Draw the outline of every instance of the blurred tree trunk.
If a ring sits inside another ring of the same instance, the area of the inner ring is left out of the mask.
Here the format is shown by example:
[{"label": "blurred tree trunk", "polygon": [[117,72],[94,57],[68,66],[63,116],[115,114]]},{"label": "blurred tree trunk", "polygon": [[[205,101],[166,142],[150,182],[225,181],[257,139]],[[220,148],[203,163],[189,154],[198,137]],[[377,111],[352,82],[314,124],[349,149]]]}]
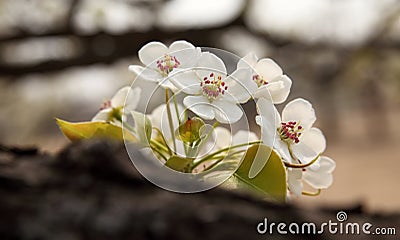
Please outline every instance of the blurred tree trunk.
[{"label": "blurred tree trunk", "polygon": [[[274,231],[273,236],[257,234],[256,226],[267,217],[269,222],[313,222],[318,223],[335,220],[337,210],[297,209],[291,206],[275,204],[243,194],[230,192],[219,188],[196,194],[176,194],[161,189],[146,181],[133,167],[122,144],[98,141],[73,144],[54,157],[31,149],[0,148],[0,235],[2,239],[173,239],[280,239],[285,238]],[[377,226],[400,226],[400,215],[385,216],[369,215],[363,212],[361,208],[346,209],[351,216],[351,221],[367,221]],[[307,236],[307,239],[335,239],[335,235],[326,234]],[[303,235],[291,235],[289,239],[305,239]],[[355,239],[375,239],[361,234]],[[343,238],[337,234],[338,239]]]}]

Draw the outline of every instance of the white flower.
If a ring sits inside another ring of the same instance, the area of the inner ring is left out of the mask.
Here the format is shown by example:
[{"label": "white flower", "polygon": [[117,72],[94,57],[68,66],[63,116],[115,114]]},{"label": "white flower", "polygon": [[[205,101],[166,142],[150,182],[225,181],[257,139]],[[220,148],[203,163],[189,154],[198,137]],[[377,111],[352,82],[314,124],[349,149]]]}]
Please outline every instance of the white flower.
[{"label": "white flower", "polygon": [[291,79],[288,76],[284,75],[282,70],[280,66],[270,58],[265,58],[258,60],[257,56],[253,53],[250,53],[247,55],[238,62],[237,68],[248,68],[252,69],[253,73],[251,77],[254,87],[249,89],[257,89],[252,93],[254,98],[265,98],[270,100],[275,104],[283,103],[287,98],[289,94],[292,83]]},{"label": "white flower", "polygon": [[317,168],[311,167],[315,165],[314,164],[309,167],[302,169],[294,169],[288,168],[288,187],[290,191],[296,195],[301,195],[303,188],[303,180],[312,187],[316,189],[325,189],[331,186],[333,181],[332,173],[336,166],[335,162],[330,158],[325,156],[321,156],[315,163],[318,167]]},{"label": "white flower", "polygon": [[[100,110],[92,119],[93,122],[103,121],[112,122],[120,125],[121,121],[125,120],[126,116],[130,111],[135,109],[137,106],[140,98],[141,90],[140,88],[136,88],[132,89],[128,86],[120,89],[111,99],[104,102],[101,107]],[[133,92],[128,92],[131,90]]]},{"label": "white flower", "polygon": [[227,76],[227,71],[225,65],[222,60],[212,53],[206,52],[202,53],[197,65],[193,70],[180,71],[174,70],[170,80],[177,88],[190,96],[184,98],[184,105],[196,114],[202,118],[210,120],[214,118],[221,123],[232,123],[236,122],[242,117],[243,113],[241,109],[237,104],[247,102],[251,97],[250,92],[247,88],[250,83],[249,77],[251,73],[249,69],[240,69]]},{"label": "white flower", "polygon": [[168,78],[172,70],[189,68],[195,66],[201,53],[200,48],[197,48],[187,41],[180,40],[174,42],[168,47],[160,42],[151,42],[142,47],[139,51],[138,54],[140,60],[146,67],[135,65],[130,65],[129,70],[137,74],[136,75],[145,80],[152,81],[160,83],[162,87],[172,89],[175,87],[169,82]]},{"label": "white flower", "polygon": [[[149,116],[150,121],[152,122],[152,126],[158,128],[162,133],[169,147],[169,148],[173,149],[173,135],[171,135],[170,127],[170,123],[168,118],[167,109],[167,104],[162,104],[155,108]],[[179,124],[178,116],[176,110],[174,103],[170,102],[169,104],[171,112],[171,116],[172,122],[174,129],[178,128]],[[182,141],[176,141],[177,154],[181,156],[185,156],[184,147]],[[177,104],[178,113],[181,119],[184,111],[184,106]],[[157,131],[153,131],[153,136],[159,136],[159,133]]]},{"label": "white flower", "polygon": [[[161,104],[161,105],[155,108],[149,116],[150,121],[151,120],[153,127],[155,127],[161,130],[165,138],[169,140],[173,138],[172,137],[169,125],[170,123],[168,119],[167,109],[167,105],[165,104]],[[174,129],[178,128],[179,124],[179,120],[178,117],[174,103],[170,102],[169,104],[170,106],[172,123],[174,127]],[[181,114],[184,112],[184,108],[181,104],[177,104],[178,113],[180,116],[180,118],[182,118]]]},{"label": "white flower", "polygon": [[312,127],[313,124],[316,120],[315,112],[311,104],[306,100],[299,98],[288,103],[283,110],[282,115],[282,120],[276,109],[268,100],[262,98],[257,101],[257,110],[259,114],[256,118],[257,124],[261,126],[261,133],[263,143],[276,149],[283,159],[289,162],[305,164],[310,162],[325,150],[326,146],[326,141],[324,136],[318,128]]},{"label": "white flower", "polygon": [[303,188],[302,175],[302,170],[300,169],[296,169],[288,168],[287,171],[287,182],[289,191],[298,196],[300,196],[302,193]]},{"label": "white flower", "polygon": [[[210,153],[217,150],[231,146],[232,146],[251,142],[259,140],[256,134],[252,132],[244,130],[240,130],[237,132],[232,136],[231,132],[226,128],[222,127],[216,127],[213,131],[213,137],[207,144],[207,148],[209,152]],[[236,151],[244,150],[248,148],[250,146],[244,146],[242,147],[233,149]]]},{"label": "white flower", "polygon": [[[241,144],[249,143],[250,142],[256,141],[259,139],[255,133],[245,130],[240,130],[232,136],[231,132],[227,128],[221,127],[217,127],[211,131],[213,131],[211,136],[208,140],[202,147],[199,152],[198,156],[203,157],[214,152],[224,148]],[[230,166],[235,166],[235,168],[240,161],[240,159],[244,156],[245,152],[238,154],[231,155],[223,160],[226,162],[230,162]],[[227,153],[232,153],[245,150],[252,145],[235,148]],[[210,162],[203,164],[199,168],[198,170],[204,169],[216,162],[211,160]]]}]

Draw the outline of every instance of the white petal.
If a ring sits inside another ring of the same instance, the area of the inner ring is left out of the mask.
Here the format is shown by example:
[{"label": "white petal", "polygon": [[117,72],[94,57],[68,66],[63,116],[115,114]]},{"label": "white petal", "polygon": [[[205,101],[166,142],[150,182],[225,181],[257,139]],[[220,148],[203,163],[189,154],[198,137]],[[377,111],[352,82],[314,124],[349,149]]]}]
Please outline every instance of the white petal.
[{"label": "white petal", "polygon": [[242,68],[235,71],[229,76],[225,79],[225,81],[228,87],[228,89],[226,92],[227,96],[229,96],[234,102],[245,103],[250,99],[252,95],[257,89],[257,84],[253,81],[251,79],[251,70]]},{"label": "white petal", "polygon": [[317,128],[312,128],[308,131],[304,131],[301,137],[299,138],[300,142],[292,145],[292,149],[294,154],[303,162],[301,163],[307,163],[311,161],[317,157],[320,154],[325,151],[326,145],[326,141],[324,136],[322,132]]},{"label": "white petal", "polygon": [[280,114],[279,113],[275,106],[269,101],[265,99],[258,99],[256,105],[258,114],[266,118],[271,125],[275,130],[280,126],[281,122]]},{"label": "white petal", "polygon": [[214,129],[215,139],[215,145],[217,149],[219,149],[230,146],[232,142],[232,136],[230,132],[227,128],[222,127],[218,127]]},{"label": "white petal", "polygon": [[156,60],[161,57],[165,54],[168,53],[168,49],[163,43],[159,42],[150,42],[141,48],[138,53],[139,58],[142,63],[147,66],[151,64]]},{"label": "white petal", "polygon": [[129,91],[130,91],[130,87],[128,86],[122,88],[112,97],[111,102],[112,107],[120,107],[124,106],[125,102],[127,96]]},{"label": "white petal", "polygon": [[283,141],[278,137],[275,137],[274,139],[274,143],[273,143],[274,148],[279,154],[283,160],[291,163],[295,163],[290,154],[287,143]]},{"label": "white petal", "polygon": [[323,189],[327,188],[331,186],[333,182],[333,178],[332,174],[324,173],[311,173],[309,174],[304,174],[304,179],[308,184],[314,188],[319,189]]},{"label": "white petal", "polygon": [[[169,127],[169,123],[167,111],[166,104],[161,104],[161,105],[154,109],[152,112],[149,116],[153,126],[159,128],[162,132],[166,139],[168,140],[172,139],[171,133]],[[175,107],[173,103],[170,103],[172,122],[175,129],[179,124],[178,118],[176,112]],[[180,117],[182,113],[183,113],[184,109],[179,103],[178,105],[178,113]]]},{"label": "white petal", "polygon": [[302,179],[302,170],[300,169],[288,169],[288,187],[291,192],[298,196],[300,196],[302,193],[303,186]]},{"label": "white petal", "polygon": [[160,86],[164,88],[165,89],[169,89],[173,92],[175,93],[179,91],[178,90],[175,85],[170,82],[169,78],[164,78],[164,79],[160,81]]},{"label": "white petal", "polygon": [[170,74],[171,76],[169,79],[174,85],[176,88],[188,94],[199,94],[201,90],[200,84],[200,80],[193,70],[178,70],[174,69]]},{"label": "white petal", "polygon": [[329,173],[333,172],[336,166],[336,164],[334,160],[326,156],[321,156],[318,162],[319,162],[320,167],[319,169],[320,171],[329,172]]},{"label": "white petal", "polygon": [[157,71],[149,67],[144,67],[137,65],[130,65],[129,68],[130,71],[135,73],[135,75],[139,78],[149,81],[152,81],[157,82],[164,77]]},{"label": "white petal", "polygon": [[283,122],[287,122],[292,121],[300,122],[300,125],[306,130],[310,129],[316,120],[315,112],[310,102],[301,98],[297,98],[286,105],[282,112],[282,118]]},{"label": "white petal", "polygon": [[176,41],[171,44],[169,48],[169,53],[177,58],[177,59],[180,63],[180,68],[186,68],[195,66],[197,63],[201,54],[201,49],[197,48],[190,43],[186,41],[182,40],[178,41]]},{"label": "white petal", "polygon": [[239,130],[238,132],[234,134],[232,141],[233,146],[234,145],[251,142],[256,141],[258,140],[258,136],[253,132],[248,131],[244,130]]},{"label": "white petal", "polygon": [[170,53],[180,51],[186,49],[195,49],[195,46],[192,44],[184,40],[177,40],[179,41],[174,41],[169,47],[169,51]]},{"label": "white petal", "polygon": [[190,49],[182,50],[178,52],[174,53],[175,56],[180,63],[179,68],[192,68],[196,66],[198,62],[201,55],[201,50],[198,48],[194,49]]},{"label": "white petal", "polygon": [[257,74],[261,75],[267,82],[269,82],[275,78],[283,74],[283,72],[279,65],[271,59],[267,58],[264,58],[259,61],[255,67]]},{"label": "white petal", "polygon": [[327,188],[331,185],[333,181],[332,172],[334,170],[335,166],[335,162],[331,159],[327,157],[323,156],[325,157],[322,157],[318,160],[320,167],[317,171],[314,171],[309,168],[308,167],[304,173],[304,180],[313,187],[318,189],[323,188]]},{"label": "white petal", "polygon": [[92,119],[91,121],[94,122],[98,122],[100,121],[101,122],[110,120],[109,119],[109,115],[112,110],[111,108],[107,108],[107,109],[100,110]]},{"label": "white petal", "polygon": [[162,115],[164,111],[166,104],[162,104],[154,109],[149,116],[150,121],[151,120],[153,127],[161,128],[162,119]]},{"label": "white petal", "polygon": [[270,102],[264,99],[259,99],[257,102],[257,111],[260,115],[256,117],[256,122],[261,128],[261,137],[264,144],[271,147],[274,146],[274,142],[277,134],[277,128],[279,127],[281,120],[280,122],[280,117],[278,112],[274,105]]},{"label": "white petal", "polygon": [[131,89],[128,93],[128,95],[126,99],[124,110],[125,113],[127,113],[135,109],[136,109],[137,106],[140,100],[142,89],[138,87]]},{"label": "white petal", "polygon": [[214,119],[215,116],[213,106],[209,103],[208,99],[203,96],[188,96],[184,98],[183,102],[185,106],[186,107],[202,118],[209,120]]},{"label": "white petal", "polygon": [[237,65],[237,68],[254,68],[256,66],[258,58],[257,57],[254,52],[250,52],[244,57],[240,59]]},{"label": "white petal", "polygon": [[275,104],[279,104],[285,102],[290,92],[291,84],[292,86],[292,81],[285,74],[274,79],[274,81],[262,86],[258,89],[254,95],[255,98],[260,98],[262,97],[268,99],[274,103]]},{"label": "white petal", "polygon": [[224,62],[218,57],[214,54],[207,52],[203,52],[205,53],[202,53],[198,62],[197,69],[198,67],[197,73],[202,80],[205,77],[210,77],[210,74],[213,73],[217,75],[219,75],[223,78],[225,78],[227,74],[227,71]]},{"label": "white petal", "polygon": [[216,120],[217,120],[221,123],[225,123],[229,124],[234,123],[240,120],[243,114],[243,112],[241,108],[234,103],[227,101],[220,100],[212,102],[216,108],[214,109],[215,115]]},{"label": "white petal", "polygon": [[[288,76],[284,75],[283,75],[276,78],[269,84],[267,86],[271,94],[273,103],[275,104],[279,104],[285,102],[290,92],[291,87],[292,83],[291,79]],[[278,89],[274,89],[273,84],[277,83],[275,82],[279,82],[280,83],[280,87]]]},{"label": "white petal", "polygon": [[274,136],[276,133],[276,128],[274,128],[273,124],[269,124],[272,123],[265,118],[265,117],[259,115],[257,116],[256,117],[256,123],[260,126],[261,134],[261,139],[265,145],[272,147],[274,146]]},{"label": "white petal", "polygon": [[[244,130],[240,130],[236,133],[235,133],[232,139],[232,145],[236,145],[256,141],[258,140],[258,138],[256,134],[252,132]],[[237,148],[238,152],[240,150],[244,150],[248,148],[247,146],[243,146],[245,147]]]}]

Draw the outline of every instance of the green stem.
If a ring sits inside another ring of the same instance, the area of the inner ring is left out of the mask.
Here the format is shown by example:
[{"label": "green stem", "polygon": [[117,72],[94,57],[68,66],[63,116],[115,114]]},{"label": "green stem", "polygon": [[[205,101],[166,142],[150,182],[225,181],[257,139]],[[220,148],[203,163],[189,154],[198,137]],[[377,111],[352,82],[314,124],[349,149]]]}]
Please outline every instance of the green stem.
[{"label": "green stem", "polygon": [[313,193],[311,192],[304,191],[303,190],[302,195],[309,196],[316,196],[320,195],[321,191],[321,189],[318,189],[317,191]]},{"label": "green stem", "polygon": [[179,115],[178,106],[176,96],[177,95],[173,94],[173,98],[175,110],[179,125],[180,126],[182,124],[181,119]]},{"label": "green stem", "polygon": [[300,160],[295,156],[293,152],[290,144],[288,143],[287,142],[288,149],[291,157],[296,161],[300,163],[301,164],[294,164],[283,161],[286,167],[297,168],[303,168],[307,167],[311,165],[317,161],[321,154],[321,153],[317,155],[318,156],[311,161],[311,162],[304,164],[302,164]]},{"label": "green stem", "polygon": [[165,152],[169,152],[167,147],[166,147],[158,142],[152,139],[150,139],[150,143],[156,146],[161,149]]},{"label": "green stem", "polygon": [[185,144],[186,146],[187,151],[185,152],[186,156],[187,157],[191,158],[195,157],[196,154],[197,156],[197,152],[198,148],[195,146],[193,146],[189,145],[189,146]]},{"label": "green stem", "polygon": [[215,128],[219,126],[220,123],[217,120],[212,126],[212,128],[207,134],[205,138],[203,139],[202,140],[198,148],[200,151],[204,145],[208,140],[212,133]]},{"label": "green stem", "polygon": [[321,154],[318,154],[318,156],[308,163],[304,164],[295,164],[289,163],[285,161],[283,161],[286,167],[297,168],[304,168],[309,166],[315,163],[319,158]]},{"label": "green stem", "polygon": [[[156,147],[152,146],[151,149],[157,153],[159,155],[166,161],[169,159],[157,148],[157,144]],[[154,143],[153,145],[155,145]]]},{"label": "green stem", "polygon": [[241,147],[248,146],[261,143],[262,141],[258,140],[260,141],[256,141],[240,144],[223,148],[215,152],[200,159],[198,162],[194,163],[193,167],[191,168],[193,169],[202,163],[209,160],[215,156],[223,152],[229,151],[229,150]]},{"label": "green stem", "polygon": [[165,145],[168,150],[168,153],[171,155],[173,155],[173,153],[171,149],[170,149],[166,140],[160,129],[156,128],[158,127],[153,127],[153,129],[155,129],[161,137]]},{"label": "green stem", "polygon": [[176,142],[174,132],[174,128],[172,119],[172,115],[169,103],[169,90],[170,89],[166,88],[165,97],[166,95],[166,102],[167,112],[169,124],[169,126],[173,143],[174,152],[176,152]]},{"label": "green stem", "polygon": [[227,155],[226,156],[222,156],[218,158],[217,157],[217,161],[205,169],[204,168],[203,172],[207,171],[211,169],[221,162],[221,161],[234,155],[246,152],[246,150],[241,150]]},{"label": "green stem", "polygon": [[[189,151],[188,147],[189,148],[187,144],[183,143],[184,151],[186,156],[188,156],[188,151]],[[182,115],[183,113],[183,118],[182,118],[185,122],[187,118],[188,120],[187,113],[187,109],[184,109]]]},{"label": "green stem", "polygon": [[[207,171],[215,166],[219,163],[224,159],[225,159],[225,156],[221,156],[217,158],[213,158],[212,160],[216,160],[216,162],[211,165],[203,170],[203,172]],[[193,171],[195,168],[192,169],[192,170]],[[197,165],[196,167],[198,167]]]}]

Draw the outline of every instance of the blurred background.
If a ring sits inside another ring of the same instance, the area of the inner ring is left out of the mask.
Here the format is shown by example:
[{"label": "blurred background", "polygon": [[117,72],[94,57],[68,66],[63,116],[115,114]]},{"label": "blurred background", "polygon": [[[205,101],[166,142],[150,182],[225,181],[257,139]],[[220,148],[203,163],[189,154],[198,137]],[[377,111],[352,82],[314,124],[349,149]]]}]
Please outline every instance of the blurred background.
[{"label": "blurred background", "polygon": [[287,75],[294,79],[290,100],[301,96],[311,101],[316,109],[318,120],[317,125],[322,128],[327,137],[328,147],[326,154],[338,162],[333,186],[316,198],[305,197],[296,200],[296,204],[305,206],[362,204],[369,210],[400,211],[400,194],[398,190],[400,161],[400,46],[400,2],[395,0],[304,0],[300,1],[280,0],[112,0],[0,0],[0,144],[21,146],[34,145],[47,152],[56,152],[68,143],[54,122],[54,117],[75,121],[89,120],[97,111],[102,102],[113,95],[117,89],[132,82],[135,76],[128,71],[128,64],[138,63],[137,52],[147,41],[158,40],[167,43],[180,39],[185,39],[198,46],[222,48],[241,56],[252,50],[260,57],[271,57],[281,65]]}]

